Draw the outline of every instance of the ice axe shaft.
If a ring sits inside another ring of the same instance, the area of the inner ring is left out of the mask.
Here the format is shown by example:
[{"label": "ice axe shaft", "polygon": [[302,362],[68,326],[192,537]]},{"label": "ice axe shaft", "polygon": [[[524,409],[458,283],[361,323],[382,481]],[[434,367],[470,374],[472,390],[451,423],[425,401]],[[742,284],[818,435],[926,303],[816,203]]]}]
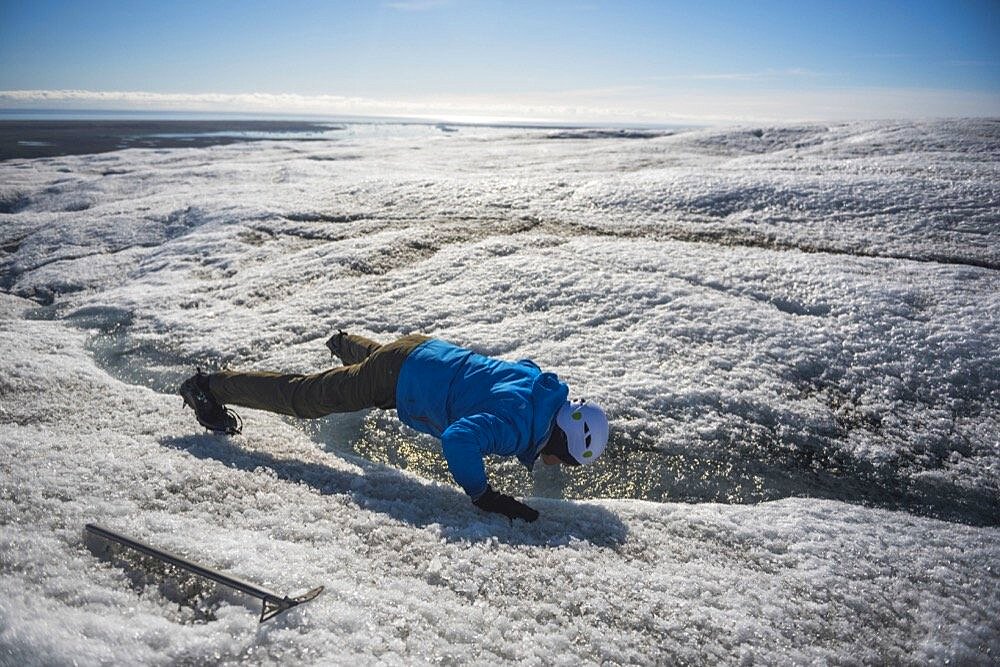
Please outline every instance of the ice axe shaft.
[{"label": "ice axe shaft", "polygon": [[95,524],[86,524],[85,531],[104,539],[115,542],[161,561],[262,600],[263,605],[260,622],[268,620],[290,608],[311,600],[318,596],[323,590],[322,586],[313,589],[300,596],[295,597],[283,596],[253,583],[196,563],[166,551],[154,547]]}]

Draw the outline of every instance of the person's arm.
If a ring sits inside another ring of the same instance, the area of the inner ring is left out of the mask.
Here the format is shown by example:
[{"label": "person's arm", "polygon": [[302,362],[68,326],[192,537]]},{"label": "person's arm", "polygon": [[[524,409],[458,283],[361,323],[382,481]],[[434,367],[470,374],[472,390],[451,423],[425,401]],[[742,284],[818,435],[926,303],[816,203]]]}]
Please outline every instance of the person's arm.
[{"label": "person's arm", "polygon": [[538,516],[538,512],[509,496],[495,492],[488,483],[482,457],[487,454],[509,455],[513,453],[517,435],[512,426],[498,417],[488,414],[478,414],[458,420],[449,426],[442,435],[442,448],[452,476],[471,498],[474,504],[485,511],[503,514],[511,519],[518,518],[533,522]]}]

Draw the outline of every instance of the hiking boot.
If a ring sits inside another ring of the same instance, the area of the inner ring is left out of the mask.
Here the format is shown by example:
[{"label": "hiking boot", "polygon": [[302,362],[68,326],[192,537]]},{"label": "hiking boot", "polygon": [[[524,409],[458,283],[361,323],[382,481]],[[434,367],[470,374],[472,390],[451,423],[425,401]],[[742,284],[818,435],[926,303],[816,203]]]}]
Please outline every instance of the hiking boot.
[{"label": "hiking boot", "polygon": [[216,432],[232,435],[239,434],[242,429],[242,422],[240,418],[235,412],[218,402],[209,389],[208,375],[203,373],[199,366],[196,374],[183,382],[179,389],[179,393],[183,398],[186,405],[194,410],[198,422],[207,429]]},{"label": "hiking boot", "polygon": [[325,344],[330,351],[332,356],[335,356],[341,359],[341,345],[344,337],[348,335],[345,331],[341,329],[327,340]]}]

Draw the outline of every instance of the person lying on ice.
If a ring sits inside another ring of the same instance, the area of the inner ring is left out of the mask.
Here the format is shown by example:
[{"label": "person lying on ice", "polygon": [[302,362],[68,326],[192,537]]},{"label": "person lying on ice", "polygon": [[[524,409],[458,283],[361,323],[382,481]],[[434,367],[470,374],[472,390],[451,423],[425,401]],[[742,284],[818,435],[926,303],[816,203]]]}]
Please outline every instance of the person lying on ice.
[{"label": "person lying on ice", "polygon": [[198,422],[210,430],[232,434],[241,432],[240,419],[225,405],[239,405],[308,419],[369,408],[396,409],[402,423],[440,439],[450,473],[479,509],[529,521],[537,520],[538,512],[511,497],[496,492],[489,486],[483,463],[484,455],[515,456],[530,469],[539,457],[547,464],[582,465],[592,464],[605,449],[610,431],[606,415],[597,405],[580,400],[568,401],[568,387],[552,372],[543,372],[530,359],[514,363],[488,357],[446,342],[421,335],[408,335],[385,345],[340,331],[325,344],[345,365],[312,375],[225,371],[209,374],[199,371],[179,387],[186,405],[194,409]]}]

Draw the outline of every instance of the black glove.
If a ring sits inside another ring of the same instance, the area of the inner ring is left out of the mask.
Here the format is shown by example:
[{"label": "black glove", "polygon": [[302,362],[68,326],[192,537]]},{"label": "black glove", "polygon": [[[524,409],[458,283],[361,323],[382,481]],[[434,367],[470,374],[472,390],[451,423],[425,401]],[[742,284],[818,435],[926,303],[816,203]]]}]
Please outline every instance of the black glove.
[{"label": "black glove", "polygon": [[488,486],[485,492],[472,503],[484,511],[502,514],[510,519],[519,518],[529,522],[535,521],[539,515],[537,511],[509,496],[498,493]]}]

